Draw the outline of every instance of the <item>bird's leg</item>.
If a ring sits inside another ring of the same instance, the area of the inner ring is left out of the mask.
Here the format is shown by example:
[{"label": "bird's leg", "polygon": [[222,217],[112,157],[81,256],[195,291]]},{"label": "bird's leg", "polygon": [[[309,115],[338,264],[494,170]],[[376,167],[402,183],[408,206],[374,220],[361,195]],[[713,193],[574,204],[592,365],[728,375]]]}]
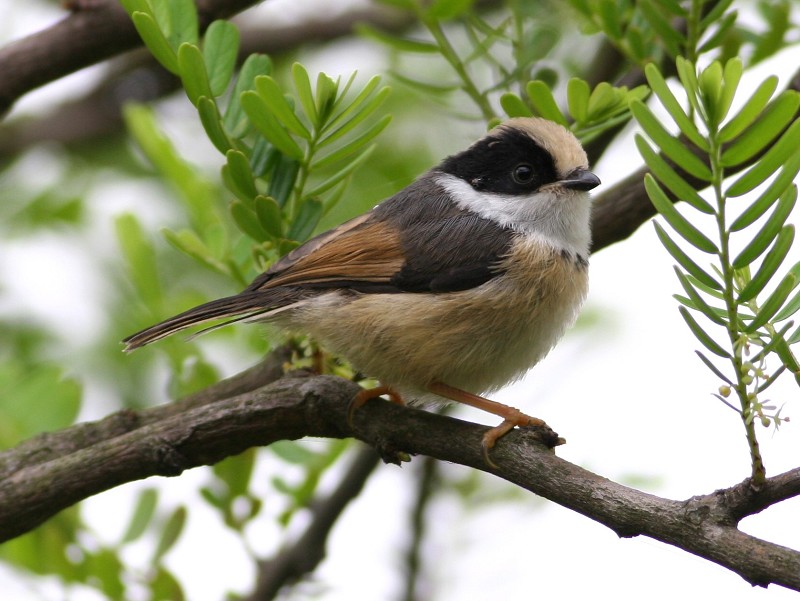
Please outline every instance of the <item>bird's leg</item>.
[{"label": "bird's leg", "polygon": [[401,405],[405,405],[405,402],[399,393],[391,387],[382,384],[370,389],[362,389],[356,394],[350,402],[347,415],[348,425],[352,427],[352,421],[355,410],[361,407],[370,400],[384,395],[388,396],[391,402]]},{"label": "bird's leg", "polygon": [[492,467],[497,467],[489,457],[489,452],[497,440],[512,430],[515,426],[540,428],[545,434],[545,442],[550,448],[566,443],[564,439],[559,437],[543,420],[528,415],[517,409],[439,382],[435,382],[427,386],[429,390],[438,395],[488,412],[503,418],[503,422],[485,433],[482,440],[482,448],[485,461]]}]

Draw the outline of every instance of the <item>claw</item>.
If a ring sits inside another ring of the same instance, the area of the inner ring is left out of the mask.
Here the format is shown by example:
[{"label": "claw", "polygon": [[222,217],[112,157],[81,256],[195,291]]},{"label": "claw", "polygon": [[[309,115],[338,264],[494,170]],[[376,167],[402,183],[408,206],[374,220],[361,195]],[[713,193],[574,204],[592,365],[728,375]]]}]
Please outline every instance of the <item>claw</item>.
[{"label": "claw", "polygon": [[353,419],[355,410],[361,407],[372,399],[380,397],[384,395],[388,396],[391,402],[401,405],[405,405],[404,401],[399,393],[391,387],[383,385],[370,389],[363,389],[358,392],[349,403],[347,414],[347,422],[349,427],[353,428]]}]

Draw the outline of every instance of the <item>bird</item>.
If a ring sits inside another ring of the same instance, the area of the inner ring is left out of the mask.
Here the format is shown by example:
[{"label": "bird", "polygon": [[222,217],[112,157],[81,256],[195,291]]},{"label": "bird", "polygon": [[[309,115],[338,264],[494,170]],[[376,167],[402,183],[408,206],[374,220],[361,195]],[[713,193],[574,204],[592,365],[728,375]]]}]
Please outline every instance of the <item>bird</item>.
[{"label": "bird", "polygon": [[535,116],[504,120],[463,151],[450,155],[403,189],[365,213],[312,238],[282,257],[238,294],[204,303],[125,338],[124,351],[131,351],[192,326],[227,319],[222,325],[238,321],[266,321],[289,331],[308,334],[327,351],[344,357],[360,372],[378,381],[378,386],[360,391],[350,404],[349,415],[371,399],[387,395],[392,402],[423,405],[455,401],[492,413],[504,421],[484,433],[481,444],[485,460],[493,466],[489,453],[499,439],[516,427],[539,427],[551,431],[544,421],[485,397],[521,377],[550,351],[575,320],[587,294],[591,202],[589,192],[600,184],[578,139],[562,125]]}]

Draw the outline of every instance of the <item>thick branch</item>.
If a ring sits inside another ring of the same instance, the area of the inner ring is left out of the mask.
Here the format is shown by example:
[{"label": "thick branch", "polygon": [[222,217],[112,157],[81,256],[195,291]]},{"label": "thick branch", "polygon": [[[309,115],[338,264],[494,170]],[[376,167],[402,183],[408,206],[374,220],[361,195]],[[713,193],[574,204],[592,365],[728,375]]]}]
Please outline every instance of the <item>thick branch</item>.
[{"label": "thick branch", "polygon": [[[155,475],[174,476],[194,466],[211,464],[253,446],[269,444],[277,440],[314,436],[339,438],[353,436],[377,447],[387,457],[401,451],[425,455],[492,473],[530,491],[606,525],[622,537],[644,535],[676,546],[728,568],[755,585],[777,584],[800,591],[800,553],[747,535],[735,528],[744,506],[727,501],[743,485],[682,501],[664,499],[617,484],[563,460],[540,445],[533,432],[515,431],[504,437],[491,456],[499,468],[491,470],[482,457],[480,442],[486,428],[458,420],[375,400],[356,412],[353,426],[348,425],[347,410],[350,399],[359,389],[356,384],[328,376],[306,377],[294,376],[234,397],[188,409],[153,422],[147,417],[153,409],[138,414],[143,425],[76,451],[18,469],[0,482],[0,538],[6,540],[33,528],[62,509],[82,499],[126,482]],[[760,507],[797,490],[800,469],[766,481],[767,501],[755,501],[762,493],[754,490],[748,493],[752,507]]]},{"label": "thick branch", "polygon": [[[0,49],[0,116],[8,111],[18,98],[38,87],[140,45],[141,41],[127,14],[117,0],[94,0],[85,3],[78,0],[71,3],[73,10],[67,17],[46,29],[26,37]],[[205,29],[214,19],[227,17],[256,4],[258,0],[197,0],[201,29]]]},{"label": "thick branch", "polygon": [[[55,141],[68,144],[85,143],[120,132],[122,128],[122,106],[130,101],[149,102],[163,97],[181,88],[179,79],[161,67],[145,49],[122,57],[98,86],[85,96],[58,106],[49,114],[39,118],[22,120],[4,125],[0,139],[0,156],[11,156],[34,144],[44,141]],[[257,29],[246,26],[241,27],[240,61],[254,53],[280,54],[307,45],[322,43],[352,34],[356,23],[367,23],[381,30],[397,32],[414,24],[411,13],[402,13],[380,5],[371,5],[339,13],[329,18],[319,18],[291,25],[277,26],[267,23]],[[0,50],[0,87],[4,67],[14,69],[13,60],[27,59],[24,53],[4,57]],[[49,71],[41,74],[42,78],[60,75]]]}]

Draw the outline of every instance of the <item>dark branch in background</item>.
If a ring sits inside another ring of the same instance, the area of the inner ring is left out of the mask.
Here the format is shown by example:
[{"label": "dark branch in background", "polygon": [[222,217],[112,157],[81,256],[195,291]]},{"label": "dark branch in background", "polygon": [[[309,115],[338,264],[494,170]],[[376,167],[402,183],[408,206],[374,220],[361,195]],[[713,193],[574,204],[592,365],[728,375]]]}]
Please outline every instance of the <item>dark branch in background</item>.
[{"label": "dark branch in background", "polygon": [[[32,145],[46,140],[67,144],[78,143],[86,144],[122,131],[122,106],[129,101],[148,102],[164,97],[180,88],[180,80],[159,65],[148,52],[142,49],[120,58],[96,88],[84,97],[60,105],[47,116],[8,124],[0,130],[0,157],[12,156]],[[399,32],[414,24],[414,20],[408,15],[377,4],[350,10],[325,19],[307,21],[293,25],[276,27],[268,24],[258,29],[241,26],[240,60],[253,53],[264,53],[278,55],[302,46],[326,42],[352,34],[356,24],[365,23],[387,32]],[[3,70],[13,65],[19,54],[7,56],[0,49],[0,91],[3,90]],[[45,31],[52,32],[63,26],[62,22]]]},{"label": "dark branch in background", "polygon": [[411,537],[405,556],[406,573],[405,577],[403,601],[420,601],[429,597],[420,592],[420,574],[422,570],[422,544],[426,531],[425,518],[429,504],[437,487],[438,482],[439,464],[435,459],[426,456],[421,458],[416,479],[417,488],[415,502],[409,517],[410,519],[409,529]]},{"label": "dark branch in background", "polygon": [[147,417],[153,409],[137,412],[145,425],[111,435],[90,445],[45,461],[25,463],[14,473],[0,480],[0,540],[6,540],[34,528],[66,506],[125,482],[156,475],[175,476],[192,467],[212,464],[253,446],[266,445],[276,441],[311,436],[334,438],[355,437],[379,449],[385,457],[403,450],[486,471],[603,524],[624,537],[643,535],[678,547],[730,569],[754,585],[765,586],[772,582],[800,592],[800,552],[742,533],[737,527],[738,520],[777,502],[800,494],[800,468],[769,479],[757,491],[746,481],[731,488],[681,501],[665,499],[617,484],[557,457],[538,442],[534,433],[518,430],[511,432],[492,450],[497,469],[489,468],[482,455],[480,441],[486,427],[376,400],[357,411],[352,427],[348,422],[348,404],[360,387],[349,381],[329,376],[302,377],[290,375],[264,387],[240,395],[185,410],[178,414],[153,421]]},{"label": "dark branch in background", "polygon": [[[141,46],[141,41],[129,17],[117,0],[93,0],[84,3],[79,0],[71,3],[72,12],[62,20],[48,28],[21,39],[0,49],[0,115],[5,114],[21,96],[45,84],[134,48]],[[256,4],[259,0],[196,0],[201,32],[215,19],[228,17]]]},{"label": "dark branch in background", "polygon": [[304,533],[297,541],[280,551],[276,557],[258,562],[258,573],[255,588],[243,601],[267,601],[275,598],[282,587],[297,581],[315,570],[319,563],[324,559],[328,536],[349,502],[358,496],[367,480],[379,463],[380,457],[373,447],[364,447],[359,450],[343,475],[340,483],[332,494],[324,499],[315,501],[311,507],[312,519],[311,523]]}]

